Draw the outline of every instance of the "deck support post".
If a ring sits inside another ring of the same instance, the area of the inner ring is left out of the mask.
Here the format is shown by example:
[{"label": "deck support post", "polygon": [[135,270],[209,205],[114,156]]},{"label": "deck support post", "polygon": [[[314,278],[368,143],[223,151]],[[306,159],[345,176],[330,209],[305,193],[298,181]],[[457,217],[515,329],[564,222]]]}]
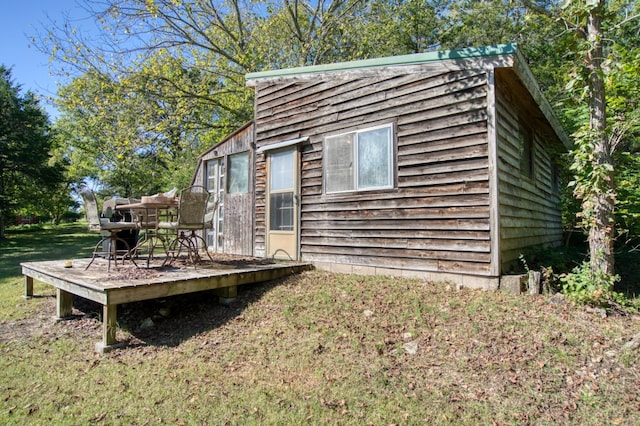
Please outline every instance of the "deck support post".
[{"label": "deck support post", "polygon": [[216,289],[216,293],[219,298],[220,304],[225,305],[229,304],[234,301],[237,297],[237,286],[231,286],[229,287],[225,287]]},{"label": "deck support post", "polygon": [[[73,297],[77,296],[101,304],[103,308],[101,341],[95,343],[95,352],[102,353],[126,346],[127,342],[118,342],[116,338],[117,324],[117,306],[121,304],[181,294],[209,291],[214,290],[219,298],[219,303],[232,304],[238,295],[238,286],[272,280],[310,269],[311,265],[305,263],[254,265],[228,269],[215,270],[204,269],[196,271],[184,268],[168,271],[160,276],[133,282],[129,280],[117,280],[109,276],[106,271],[101,272],[95,269],[89,274],[82,268],[75,267],[67,269],[62,261],[29,262],[21,263],[22,272],[25,277],[25,296],[32,296],[35,281],[54,286],[57,292],[57,311],[58,317],[70,316],[73,309]],[[76,260],[76,266],[88,264],[89,260]]]},{"label": "deck support post", "polygon": [[105,353],[115,349],[123,347],[125,344],[122,342],[117,342],[116,338],[117,322],[117,304],[107,304],[103,306],[103,314],[102,341],[95,344],[95,351],[101,353]]},{"label": "deck support post", "polygon": [[25,293],[23,296],[24,299],[30,299],[33,297],[33,293],[34,281],[33,277],[25,275]]},{"label": "deck support post", "polygon": [[72,314],[73,298],[73,294],[66,291],[58,288],[56,289],[57,297],[57,310],[56,315],[58,319],[69,318]]}]

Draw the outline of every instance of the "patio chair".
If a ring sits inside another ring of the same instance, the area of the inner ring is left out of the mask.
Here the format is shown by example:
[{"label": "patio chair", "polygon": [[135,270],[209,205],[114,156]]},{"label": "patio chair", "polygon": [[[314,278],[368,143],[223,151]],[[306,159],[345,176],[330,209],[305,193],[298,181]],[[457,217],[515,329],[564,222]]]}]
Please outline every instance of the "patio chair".
[{"label": "patio chair", "polygon": [[203,231],[212,226],[212,220],[205,221],[205,217],[208,209],[210,194],[204,186],[194,185],[184,189],[180,192],[177,219],[178,220],[169,222],[163,221],[159,222],[158,228],[174,231],[175,235],[169,246],[164,264],[170,263],[184,252],[186,254],[188,263],[195,265],[201,261],[200,254],[200,245],[212,262],[213,260],[207,248],[206,240],[196,231]]},{"label": "patio chair", "polygon": [[[83,198],[88,225],[89,230],[99,232],[102,236],[99,242],[94,247],[91,260],[84,270],[88,269],[98,256],[105,256],[108,260],[108,270],[109,272],[112,258],[117,269],[117,264],[118,254],[122,257],[123,264],[127,257],[137,268],[137,265],[133,259],[130,244],[124,239],[117,235],[121,231],[137,229],[137,224],[133,222],[112,222],[106,217],[100,217],[99,213],[98,204],[94,193],[90,189],[84,188],[80,190],[80,194]],[[124,250],[118,249],[118,243],[125,248]],[[107,242],[107,249],[103,248]]]}]

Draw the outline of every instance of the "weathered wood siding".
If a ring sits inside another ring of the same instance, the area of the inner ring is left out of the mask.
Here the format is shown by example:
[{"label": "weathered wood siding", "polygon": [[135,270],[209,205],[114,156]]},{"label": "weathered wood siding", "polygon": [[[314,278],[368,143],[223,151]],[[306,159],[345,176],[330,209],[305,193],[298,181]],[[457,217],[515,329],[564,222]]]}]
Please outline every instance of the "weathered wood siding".
[{"label": "weathered wood siding", "polygon": [[[513,74],[507,70],[500,70],[496,76],[497,145],[499,176],[498,190],[499,194],[500,244],[502,272],[506,272],[518,259],[520,255],[527,253],[536,248],[558,245],[562,240],[562,224],[558,177],[554,175],[557,169],[553,164],[557,159],[558,148],[561,144],[527,92],[521,87]],[[519,138],[519,128],[522,123],[533,130],[534,158],[533,177],[528,177],[522,173],[520,159],[523,141]]]},{"label": "weathered wood siding", "polygon": [[253,123],[249,123],[206,152],[201,156],[192,183],[206,186],[206,167],[207,161],[219,158],[224,159],[228,174],[228,163],[227,159],[230,155],[243,152],[249,152],[249,193],[228,194],[225,189],[224,202],[224,221],[225,227],[224,231],[223,252],[229,254],[253,256],[253,199],[254,183],[253,164],[254,158],[253,147],[254,127]]},{"label": "weathered wood siding", "polygon": [[[308,135],[309,141],[301,145],[301,257],[307,261],[341,263],[427,271],[436,271],[486,275],[490,273],[489,185],[487,125],[487,74],[483,69],[449,70],[431,65],[423,68],[416,66],[401,72],[367,70],[355,73],[323,74],[298,80],[289,78],[258,81],[256,85],[256,148]],[[394,122],[396,138],[395,187],[389,190],[353,192],[345,194],[325,194],[323,188],[323,140],[327,136]],[[265,194],[266,172],[265,153],[256,156],[255,254],[263,255],[265,251]]]}]

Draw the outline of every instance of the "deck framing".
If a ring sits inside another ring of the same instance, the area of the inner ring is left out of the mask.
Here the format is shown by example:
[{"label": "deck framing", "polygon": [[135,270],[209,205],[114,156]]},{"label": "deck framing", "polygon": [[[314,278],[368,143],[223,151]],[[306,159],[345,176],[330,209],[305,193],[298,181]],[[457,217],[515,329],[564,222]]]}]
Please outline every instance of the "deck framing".
[{"label": "deck framing", "polygon": [[109,272],[100,265],[94,265],[88,271],[83,270],[90,259],[73,260],[73,268],[65,268],[65,260],[21,263],[22,273],[25,277],[25,298],[31,298],[33,294],[33,284],[35,280],[51,285],[56,288],[57,298],[56,318],[65,318],[72,315],[73,294],[103,305],[103,321],[102,340],[95,345],[96,351],[102,353],[124,345],[116,339],[117,321],[117,306],[121,304],[208,290],[222,289],[222,295],[236,295],[237,286],[272,280],[310,269],[311,265],[307,263],[298,263],[250,264],[238,266],[223,266],[219,268],[199,268],[189,267],[153,270],[153,274],[136,278],[125,278]]}]

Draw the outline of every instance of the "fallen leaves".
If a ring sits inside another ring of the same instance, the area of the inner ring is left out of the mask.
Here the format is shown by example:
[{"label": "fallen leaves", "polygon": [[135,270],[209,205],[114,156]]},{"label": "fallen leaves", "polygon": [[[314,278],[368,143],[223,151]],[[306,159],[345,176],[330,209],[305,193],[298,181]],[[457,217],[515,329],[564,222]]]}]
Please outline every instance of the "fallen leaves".
[{"label": "fallen leaves", "polygon": [[[85,353],[76,358],[79,373],[96,375],[115,366],[125,372],[135,368],[137,373],[120,380],[104,374],[90,383],[107,394],[113,388],[118,396],[144,391],[153,405],[145,416],[179,423],[169,412],[161,413],[167,400],[206,423],[205,410],[226,409],[236,415],[238,422],[255,423],[282,414],[321,425],[357,422],[364,424],[448,423],[453,424],[549,424],[553,423],[632,424],[638,417],[640,378],[637,371],[638,353],[635,344],[639,322],[631,318],[613,317],[604,319],[568,303],[551,303],[547,297],[513,296],[490,292],[448,291],[438,284],[378,277],[362,277],[335,275],[315,271],[270,283],[242,287],[237,300],[228,306],[219,305],[215,296],[203,293],[119,306],[119,324],[130,331],[128,340],[142,343],[93,359]],[[100,338],[99,318],[88,314],[65,324],[41,323],[51,334],[46,338]],[[82,421],[111,422],[125,407],[110,413],[100,409],[89,409]],[[133,325],[150,316],[156,324],[152,330],[137,330]],[[14,417],[26,405],[13,399],[4,402]],[[65,333],[66,329],[77,326],[86,333]],[[136,375],[150,369],[155,373],[149,377]],[[170,309],[170,316],[159,315],[159,309]],[[36,410],[36,404],[24,408]]]}]

